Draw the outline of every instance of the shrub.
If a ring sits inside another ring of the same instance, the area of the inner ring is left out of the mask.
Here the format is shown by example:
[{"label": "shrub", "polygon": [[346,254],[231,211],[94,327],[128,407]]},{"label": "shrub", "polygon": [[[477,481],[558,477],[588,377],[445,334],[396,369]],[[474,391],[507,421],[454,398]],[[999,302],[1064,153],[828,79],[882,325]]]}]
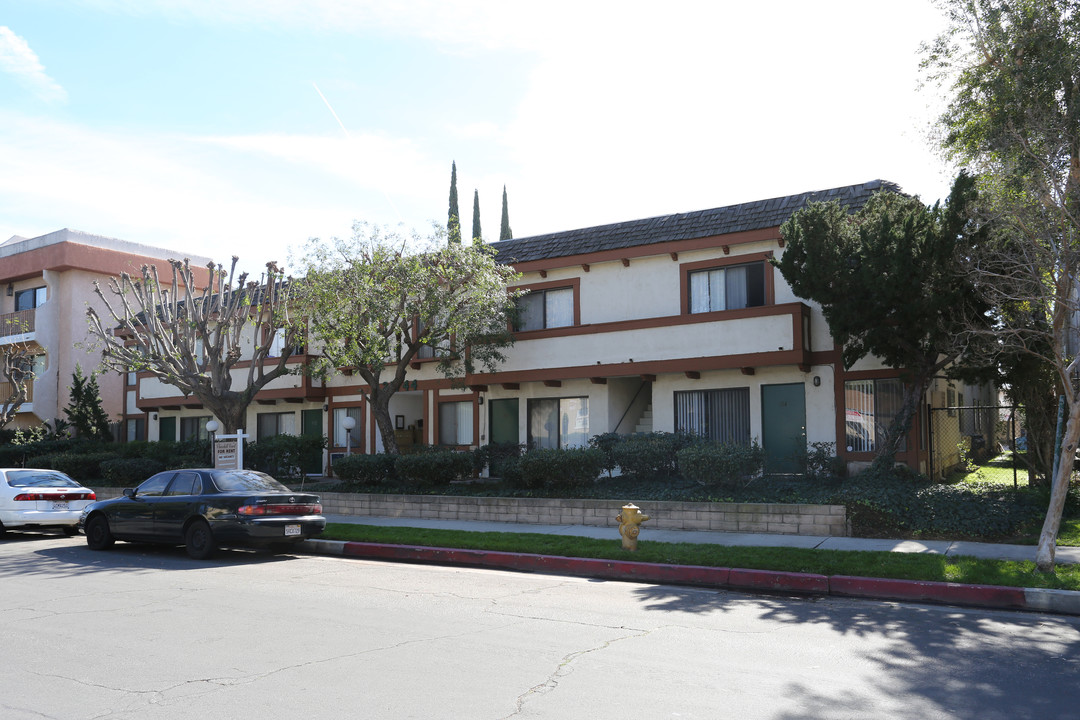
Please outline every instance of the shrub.
[{"label": "shrub", "polygon": [[62,452],[37,456],[27,460],[27,466],[54,469],[64,473],[76,480],[82,482],[98,481],[102,478],[101,463],[118,458],[114,452]]},{"label": "shrub", "polygon": [[764,451],[756,441],[752,441],[749,445],[733,444],[698,443],[682,449],[678,453],[679,466],[684,477],[702,485],[716,484],[731,487],[761,473],[764,465]]},{"label": "shrub", "polygon": [[615,458],[615,447],[623,442],[624,437],[614,432],[608,432],[592,436],[588,442],[588,447],[599,450],[603,453],[604,459],[603,470],[607,472],[610,477],[614,468],[619,465]]},{"label": "shrub", "polygon": [[933,484],[903,466],[883,471],[870,468],[851,479],[837,495],[836,500],[848,506],[854,535],[866,536],[909,535],[992,538],[1013,536],[1039,520],[1044,510],[1036,493],[1015,493],[1012,489],[991,490],[960,485]]},{"label": "shrub", "polygon": [[107,486],[131,487],[139,484],[153,475],[166,469],[165,464],[157,459],[137,457],[123,457],[105,461],[100,464],[101,476]]},{"label": "shrub", "polygon": [[600,450],[593,448],[575,448],[573,449],[541,449],[529,451],[518,460],[510,478],[518,486],[531,489],[571,487],[581,486],[594,482],[604,469],[604,456]]},{"label": "shrub", "polygon": [[621,442],[610,444],[612,458],[624,473],[643,479],[670,477],[679,474],[678,451],[698,443],[700,439],[693,435],[685,433],[654,432],[646,434],[626,436]]},{"label": "shrub", "polygon": [[525,449],[524,445],[513,443],[491,443],[476,448],[472,451],[473,463],[473,471],[480,474],[486,466],[489,470],[489,474],[493,477],[502,477],[503,469],[507,461],[519,457]]},{"label": "shrub", "polygon": [[448,450],[435,450],[428,452],[422,452],[399,456],[395,465],[397,476],[404,481],[427,486],[449,485],[451,481],[470,475],[472,471],[473,461],[471,453]]},{"label": "shrub", "polygon": [[333,465],[333,473],[344,482],[362,485],[373,485],[391,482],[396,478],[395,464],[399,456],[387,454],[354,454],[336,459]]},{"label": "shrub", "polygon": [[828,480],[842,478],[846,473],[846,460],[835,455],[835,443],[827,442],[810,443],[806,452],[799,460],[805,477],[811,480]]},{"label": "shrub", "polygon": [[[302,436],[279,434],[246,445],[244,452],[244,463],[246,467],[264,472],[279,478],[298,479],[303,476],[304,459],[312,453],[321,453],[327,442],[326,436]],[[210,448],[207,443],[207,456]]]}]

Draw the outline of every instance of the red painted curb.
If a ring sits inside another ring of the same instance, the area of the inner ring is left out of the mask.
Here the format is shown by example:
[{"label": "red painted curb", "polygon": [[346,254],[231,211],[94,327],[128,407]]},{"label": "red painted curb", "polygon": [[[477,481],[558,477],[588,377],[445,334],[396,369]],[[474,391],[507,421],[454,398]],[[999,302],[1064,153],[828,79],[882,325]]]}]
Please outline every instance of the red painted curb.
[{"label": "red painted curb", "polygon": [[823,575],[764,570],[732,569],[730,572],[728,586],[737,589],[747,589],[792,592],[804,594],[829,594],[829,578]]},{"label": "red painted curb", "polygon": [[829,580],[829,593],[834,595],[867,598],[935,602],[950,604],[1013,609],[1027,609],[1028,605],[1024,588],[937,582],[841,576],[832,576]]}]

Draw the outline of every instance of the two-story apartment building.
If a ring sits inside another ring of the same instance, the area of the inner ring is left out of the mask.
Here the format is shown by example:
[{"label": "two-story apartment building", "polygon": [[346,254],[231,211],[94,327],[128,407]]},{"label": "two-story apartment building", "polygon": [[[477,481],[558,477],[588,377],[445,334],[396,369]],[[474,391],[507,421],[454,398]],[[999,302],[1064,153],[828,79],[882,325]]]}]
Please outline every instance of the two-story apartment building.
[{"label": "two-story apartment building", "polygon": [[[493,442],[523,443],[533,447],[572,447],[604,432],[687,431],[728,442],[758,442],[764,447],[769,472],[794,472],[809,442],[835,443],[837,452],[851,463],[869,463],[900,401],[900,372],[868,358],[846,370],[819,307],[796,296],[770,261],[785,252],[779,226],[808,201],[838,200],[854,212],[877,191],[900,191],[891,182],[874,182],[717,208],[493,243],[500,262],[512,264],[523,276],[516,287],[525,290],[514,347],[496,372],[471,374],[457,387],[436,373],[431,355],[414,360],[404,388],[390,401],[400,445],[425,444],[472,447]],[[346,449],[345,416],[357,421],[348,438],[354,452],[378,452],[382,445],[357,377],[344,372],[321,383],[301,374],[280,378],[261,393],[249,412],[247,432],[256,439],[279,433],[327,434],[330,442],[323,466]],[[129,387],[129,405],[146,414],[148,439],[182,439],[204,435],[209,414],[195,401],[148,377]],[[924,406],[898,459],[925,472],[927,465],[928,417]],[[943,380],[927,397],[945,396]],[[309,359],[301,352],[293,357],[297,368]]]},{"label": "two-story apartment building", "polygon": [[[98,369],[101,354],[89,342],[85,312],[88,305],[99,307],[100,301],[94,294],[93,281],[104,283],[123,272],[138,275],[144,265],[156,265],[163,280],[171,277],[167,259],[181,255],[164,249],[68,229],[63,229],[39,237],[29,238],[14,236],[0,245],[0,355],[15,347],[28,347],[34,357],[34,379],[29,389],[28,401],[21,406],[11,426],[25,427],[64,417],[63,410],[68,404],[71,379],[77,364],[88,374]],[[98,378],[104,409],[112,420],[120,422],[121,436],[136,436],[144,416],[134,407],[125,407],[120,391],[126,379],[109,373]],[[10,390],[0,377],[0,396],[7,398]],[[195,258],[196,262],[205,266],[209,258]]]}]

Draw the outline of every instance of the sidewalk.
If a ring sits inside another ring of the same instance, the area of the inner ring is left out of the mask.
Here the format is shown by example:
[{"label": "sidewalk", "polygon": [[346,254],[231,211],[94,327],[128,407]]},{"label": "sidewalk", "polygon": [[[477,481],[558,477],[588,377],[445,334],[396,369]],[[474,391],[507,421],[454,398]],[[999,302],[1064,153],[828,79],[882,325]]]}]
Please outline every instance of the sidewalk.
[{"label": "sidewalk", "polygon": [[[516,553],[319,540],[306,540],[304,550],[314,553],[384,560],[472,565],[511,570],[572,575],[614,580],[697,585],[753,592],[760,591],[947,604],[1080,615],[1080,592],[903,580],[822,575],[759,570],[669,565],[639,562],[557,557]],[[937,554],[1007,560],[1034,560],[1036,547],[968,542],[871,539],[765,534],[652,530],[644,526],[638,542],[714,543],[732,546],[784,547],[854,551],[882,551]],[[328,522],[393,527],[409,527],[486,532],[542,533],[619,540],[617,527],[480,522],[362,516],[326,515]],[[1080,563],[1080,547],[1058,547],[1056,557],[1057,563]]]}]

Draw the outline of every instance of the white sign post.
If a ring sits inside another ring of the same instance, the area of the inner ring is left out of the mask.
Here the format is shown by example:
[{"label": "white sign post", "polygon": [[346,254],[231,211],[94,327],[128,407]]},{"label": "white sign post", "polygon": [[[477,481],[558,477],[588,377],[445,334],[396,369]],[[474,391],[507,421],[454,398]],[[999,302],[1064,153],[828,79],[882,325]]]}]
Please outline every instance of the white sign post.
[{"label": "white sign post", "polygon": [[217,435],[214,444],[214,465],[215,469],[232,470],[243,470],[243,440],[249,437],[242,429],[238,429],[237,433],[232,435]]}]

